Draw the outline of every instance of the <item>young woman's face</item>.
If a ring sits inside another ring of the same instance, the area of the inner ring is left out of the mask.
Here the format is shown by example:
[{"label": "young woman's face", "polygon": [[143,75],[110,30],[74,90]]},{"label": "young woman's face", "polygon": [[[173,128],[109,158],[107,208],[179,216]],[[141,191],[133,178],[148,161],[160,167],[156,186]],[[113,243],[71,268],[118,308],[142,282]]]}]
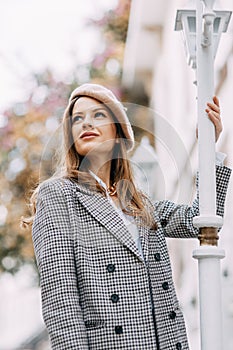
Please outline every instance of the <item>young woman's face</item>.
[{"label": "young woman's face", "polygon": [[72,133],[76,150],[78,154],[82,156],[105,155],[110,155],[116,142],[116,127],[110,112],[104,105],[96,100],[89,97],[80,97],[76,102],[73,109],[72,114]]}]

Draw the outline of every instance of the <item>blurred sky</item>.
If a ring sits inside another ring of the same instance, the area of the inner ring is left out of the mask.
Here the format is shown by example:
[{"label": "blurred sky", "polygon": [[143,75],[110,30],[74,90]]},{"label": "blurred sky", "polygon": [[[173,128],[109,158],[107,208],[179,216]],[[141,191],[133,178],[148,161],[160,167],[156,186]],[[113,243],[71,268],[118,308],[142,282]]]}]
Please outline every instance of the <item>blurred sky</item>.
[{"label": "blurred sky", "polygon": [[[39,72],[49,67],[58,78],[65,79],[72,71],[74,66],[85,64],[91,61],[95,53],[102,51],[103,47],[100,35],[95,28],[87,24],[87,19],[92,18],[96,19],[101,18],[104,12],[115,7],[119,1],[116,0],[8,0],[0,0],[0,113],[15,102],[24,100],[30,87],[30,72]],[[40,297],[38,288],[32,288],[30,273],[26,267],[15,277],[4,273],[0,278],[0,350],[12,349],[36,331],[42,326],[42,318],[40,312]]]},{"label": "blurred sky", "polygon": [[84,64],[89,62],[95,53],[99,52],[103,49],[98,32],[95,28],[87,24],[87,18],[100,18],[106,10],[113,8],[117,5],[118,0],[8,0],[0,0],[0,91],[1,95],[0,102],[0,112],[12,103],[25,98],[25,83],[32,70],[38,72],[49,66],[59,77],[64,78],[70,73],[75,64]]}]

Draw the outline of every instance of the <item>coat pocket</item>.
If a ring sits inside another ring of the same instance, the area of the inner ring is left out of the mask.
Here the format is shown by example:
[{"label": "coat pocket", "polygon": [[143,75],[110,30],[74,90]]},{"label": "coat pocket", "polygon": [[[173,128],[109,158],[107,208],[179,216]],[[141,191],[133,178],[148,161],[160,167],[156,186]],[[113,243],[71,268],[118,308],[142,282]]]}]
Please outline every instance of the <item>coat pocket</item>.
[{"label": "coat pocket", "polygon": [[97,329],[104,328],[106,326],[106,322],[103,320],[87,320],[85,321],[84,322],[85,326],[87,330]]}]

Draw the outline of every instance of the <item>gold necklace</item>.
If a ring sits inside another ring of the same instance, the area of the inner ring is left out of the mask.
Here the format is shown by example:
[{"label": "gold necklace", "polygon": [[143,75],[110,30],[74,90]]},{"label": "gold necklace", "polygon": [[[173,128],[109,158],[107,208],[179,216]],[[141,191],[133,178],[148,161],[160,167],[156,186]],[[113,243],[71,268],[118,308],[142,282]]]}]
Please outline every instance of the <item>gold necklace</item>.
[{"label": "gold necklace", "polygon": [[116,182],[114,182],[112,186],[108,187],[107,186],[99,177],[90,170],[89,171],[89,172],[95,179],[100,185],[110,196],[114,196],[116,194],[117,190],[116,186]]},{"label": "gold necklace", "polygon": [[114,196],[116,193],[117,192],[116,183],[113,184],[113,185],[107,188],[107,191],[110,196]]}]

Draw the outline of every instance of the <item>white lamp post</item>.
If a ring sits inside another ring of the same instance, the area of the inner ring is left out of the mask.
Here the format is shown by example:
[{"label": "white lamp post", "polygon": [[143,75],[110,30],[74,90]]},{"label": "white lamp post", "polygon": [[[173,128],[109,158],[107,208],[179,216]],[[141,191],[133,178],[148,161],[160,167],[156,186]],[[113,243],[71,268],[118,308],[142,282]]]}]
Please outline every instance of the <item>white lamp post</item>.
[{"label": "white lamp post", "polygon": [[207,101],[211,101],[214,94],[214,58],[216,54],[221,33],[226,31],[231,15],[231,11],[213,11],[213,7],[215,0],[196,0],[196,10],[178,10],[177,13],[175,30],[182,30],[184,35],[187,55],[189,65],[196,70],[197,75],[198,127],[199,176],[199,201],[200,215],[194,218],[194,225],[200,228],[200,247],[193,252],[193,257],[198,259],[199,271],[200,324],[201,330],[201,350],[223,350],[222,331],[221,291],[220,268],[220,259],[225,256],[224,250],[217,248],[218,236],[218,228],[222,226],[222,218],[216,215],[216,194],[215,171],[215,132],[214,127],[206,115],[205,110]]}]

